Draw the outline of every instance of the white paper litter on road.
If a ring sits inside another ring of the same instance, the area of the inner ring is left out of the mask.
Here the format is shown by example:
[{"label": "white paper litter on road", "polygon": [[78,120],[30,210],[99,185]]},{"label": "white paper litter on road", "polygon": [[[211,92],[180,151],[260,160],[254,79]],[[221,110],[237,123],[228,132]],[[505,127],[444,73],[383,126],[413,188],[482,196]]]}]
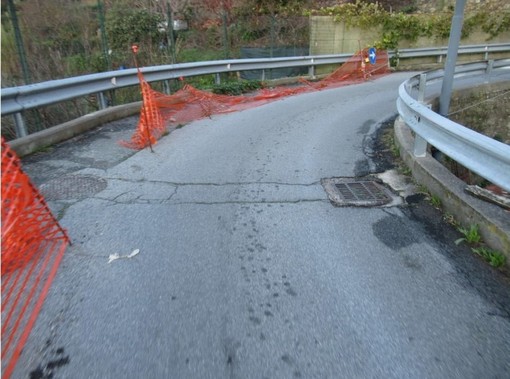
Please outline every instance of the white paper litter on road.
[{"label": "white paper litter on road", "polygon": [[128,255],[124,255],[122,256],[116,253],[114,254],[109,255],[109,257],[108,264],[116,260],[121,259],[127,259],[132,258],[137,255],[138,255],[140,251],[139,249],[134,249],[133,252]]}]

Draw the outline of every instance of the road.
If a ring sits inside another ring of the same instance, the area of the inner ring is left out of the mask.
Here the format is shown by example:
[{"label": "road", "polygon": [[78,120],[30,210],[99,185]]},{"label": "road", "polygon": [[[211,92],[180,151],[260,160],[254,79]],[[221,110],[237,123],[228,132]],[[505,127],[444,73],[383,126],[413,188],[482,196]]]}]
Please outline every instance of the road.
[{"label": "road", "polygon": [[[51,203],[73,240],[13,377],[28,378],[243,378],[510,378],[510,305],[508,280],[475,258],[458,258],[453,241],[432,232],[434,221],[428,226],[413,216],[412,205],[367,208],[333,207],[320,183],[323,178],[361,176],[377,169],[364,147],[382,121],[396,114],[397,86],[411,74],[397,73],[363,84],[295,96],[257,108],[194,122],[161,139],[152,154],[148,149],[135,154],[114,144],[125,131],[111,132],[116,138],[96,138],[95,147],[75,147],[83,157],[73,162],[57,157],[52,166],[95,178],[98,192]],[[28,160],[25,169],[41,182],[41,163]],[[127,255],[139,248],[139,255],[107,263],[110,254]]]}]

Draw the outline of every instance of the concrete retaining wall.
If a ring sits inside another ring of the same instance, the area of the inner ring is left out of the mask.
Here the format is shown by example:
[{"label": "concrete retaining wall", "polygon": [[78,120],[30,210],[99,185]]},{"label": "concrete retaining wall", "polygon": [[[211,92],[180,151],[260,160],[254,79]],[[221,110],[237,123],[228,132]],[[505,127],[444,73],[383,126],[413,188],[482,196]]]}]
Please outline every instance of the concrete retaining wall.
[{"label": "concrete retaining wall", "polygon": [[85,115],[79,118],[59,125],[9,142],[12,149],[21,157],[31,154],[41,149],[71,138],[106,123],[134,115],[139,113],[141,108],[142,102],[137,102],[109,108]]},{"label": "concrete retaining wall", "polygon": [[483,239],[488,246],[503,253],[507,259],[507,265],[510,269],[510,218],[505,210],[500,207],[473,197],[465,192],[466,183],[454,176],[450,171],[429,155],[422,157],[416,157],[412,154],[414,143],[414,137],[411,130],[402,119],[398,118],[394,124],[395,141],[399,148],[401,157],[410,169],[415,180],[426,187],[432,194],[440,198],[444,211],[452,215],[461,225],[466,226],[477,224]]}]

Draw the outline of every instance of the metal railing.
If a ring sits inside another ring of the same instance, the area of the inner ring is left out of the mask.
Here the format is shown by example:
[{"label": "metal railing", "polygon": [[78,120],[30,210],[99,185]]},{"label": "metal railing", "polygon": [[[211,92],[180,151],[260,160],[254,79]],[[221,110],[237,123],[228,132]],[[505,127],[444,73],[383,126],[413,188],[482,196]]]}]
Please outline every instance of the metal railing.
[{"label": "metal railing", "polygon": [[[440,86],[431,89],[433,83],[437,84],[444,74],[444,70],[434,70],[413,77],[400,85],[397,103],[398,112],[405,122],[415,133],[415,142],[413,154],[417,157],[422,157],[426,155],[428,143],[446,155],[468,169],[504,189],[510,192],[510,146],[469,129],[442,116],[433,111],[425,101],[439,96]],[[510,58],[501,60],[470,63],[457,66],[455,72],[456,88],[462,87],[466,88],[484,84],[510,81]]]},{"label": "metal railing", "polygon": [[[404,49],[392,52],[392,56],[398,57],[399,59],[429,57],[437,57],[439,62],[447,55],[448,47],[428,47],[426,48]],[[458,53],[459,55],[472,54],[482,54],[484,55],[483,59],[488,60],[489,58],[489,54],[508,52],[510,45],[509,43],[498,43],[500,44],[480,45],[468,45],[460,46]]]},{"label": "metal railing", "polygon": [[[83,96],[114,90],[139,84],[136,69],[126,69],[44,82],[18,87],[2,89],[1,99],[2,103],[1,115],[3,116],[35,108],[49,105]],[[187,77],[230,72],[239,72],[249,70],[260,70],[265,71],[278,68],[297,67],[309,67],[311,76],[314,76],[314,67],[320,65],[345,63],[353,54],[343,54],[339,55],[330,55],[295,57],[254,59],[221,60],[146,67],[141,70],[147,82],[155,82]]]},{"label": "metal railing", "polygon": [[[16,134],[17,138],[28,135],[24,123],[22,112],[27,110],[46,106],[94,94],[98,95],[100,110],[107,107],[104,92],[137,85],[138,81],[136,69],[126,69],[44,82],[23,86],[1,89],[1,116],[14,115]],[[308,67],[310,77],[315,77],[315,66],[345,63],[353,54],[341,54],[339,55],[330,55],[295,57],[256,59],[225,60],[166,65],[141,68],[145,78],[148,82],[166,82],[165,88],[169,88],[168,81],[172,79],[210,74],[216,74],[216,81],[219,85],[220,73],[231,72],[239,72],[247,70],[262,70],[262,80],[266,71],[277,68],[298,67]],[[395,52],[389,52],[389,56],[403,58],[440,57],[446,54],[447,47],[418,49],[406,49]],[[483,53],[488,57],[488,53],[510,52],[510,43],[502,44],[462,46],[458,54],[466,54]]]}]

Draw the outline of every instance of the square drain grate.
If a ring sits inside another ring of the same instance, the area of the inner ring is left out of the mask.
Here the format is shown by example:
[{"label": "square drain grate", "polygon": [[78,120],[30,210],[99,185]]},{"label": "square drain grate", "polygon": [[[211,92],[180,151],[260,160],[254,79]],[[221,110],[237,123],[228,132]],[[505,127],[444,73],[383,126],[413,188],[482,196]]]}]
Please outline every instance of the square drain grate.
[{"label": "square drain grate", "polygon": [[334,205],[343,206],[356,206],[369,207],[386,205],[394,200],[394,196],[382,185],[376,181],[369,178],[333,178],[331,179],[324,179],[322,183],[327,193],[330,200]]}]

